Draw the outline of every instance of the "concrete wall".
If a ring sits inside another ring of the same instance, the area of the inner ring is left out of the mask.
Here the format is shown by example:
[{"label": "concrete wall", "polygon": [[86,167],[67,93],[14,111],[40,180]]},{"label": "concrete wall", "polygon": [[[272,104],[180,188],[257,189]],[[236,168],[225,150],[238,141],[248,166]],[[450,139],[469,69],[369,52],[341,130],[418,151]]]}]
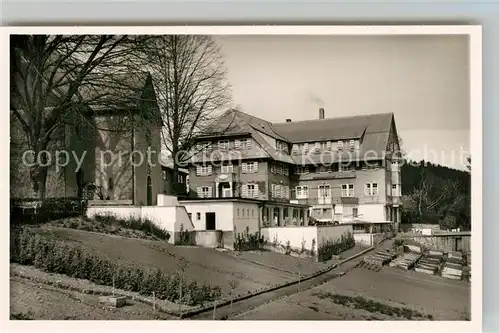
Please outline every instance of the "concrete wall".
[{"label": "concrete wall", "polygon": [[290,243],[290,247],[297,250],[301,250],[303,246],[306,250],[311,251],[317,254],[318,244],[318,231],[316,226],[306,226],[302,227],[279,227],[261,228],[261,234],[266,242],[266,248],[273,251],[279,252],[280,247],[285,247],[288,241]]},{"label": "concrete wall", "polygon": [[[352,225],[338,226],[315,226],[293,227],[279,227],[261,228],[261,234],[266,241],[265,248],[272,251],[283,253],[288,243],[292,250],[291,255],[312,257],[317,260],[318,248],[328,241],[333,242],[339,241],[342,235],[347,236],[348,232],[352,234]],[[303,248],[306,253],[300,253]]]},{"label": "concrete wall", "polygon": [[218,230],[212,231],[205,231],[197,230],[199,231],[195,231],[195,237],[196,245],[204,247],[213,248],[217,248],[222,246],[222,236],[223,232]]},{"label": "concrete wall", "polygon": [[175,206],[171,207],[163,206],[145,206],[139,207],[135,206],[119,207],[108,206],[102,207],[95,206],[87,208],[87,217],[91,218],[97,214],[104,215],[110,214],[122,219],[133,218],[137,218],[148,219],[161,228],[169,232],[173,237],[169,238],[169,243],[174,243],[178,239],[178,235],[181,230],[188,231],[194,230],[194,226],[189,217],[185,207],[181,206]]},{"label": "concrete wall", "polygon": [[160,206],[178,206],[179,204],[178,200],[176,196],[162,194],[158,194],[157,199],[157,205]]},{"label": "concrete wall", "polygon": [[353,233],[353,229],[352,225],[338,225],[334,226],[317,226],[317,241],[319,248],[328,241],[335,242],[340,240],[342,235],[345,236],[350,233],[351,234]]}]

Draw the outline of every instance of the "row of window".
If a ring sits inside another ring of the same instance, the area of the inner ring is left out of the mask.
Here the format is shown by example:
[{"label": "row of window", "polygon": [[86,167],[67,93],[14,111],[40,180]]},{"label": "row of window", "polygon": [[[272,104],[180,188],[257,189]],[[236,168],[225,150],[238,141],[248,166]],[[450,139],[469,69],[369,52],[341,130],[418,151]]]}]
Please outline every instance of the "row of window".
[{"label": "row of window", "polygon": [[[247,219],[251,217],[251,218],[254,218],[256,214],[255,215],[255,211],[252,207],[252,209],[241,209],[241,216],[240,213],[240,208],[237,208],[237,217],[247,218]],[[251,213],[251,216],[250,215]]]},{"label": "row of window", "polygon": [[[238,149],[252,149],[252,142],[251,138],[246,138],[242,139],[229,140],[227,139],[217,141],[217,149],[221,150]],[[213,149],[213,142],[201,142],[196,144],[196,150],[198,151],[211,152]]]},{"label": "row of window", "polygon": [[[354,171],[358,169],[365,171],[366,170],[374,170],[379,169],[383,164],[379,161],[375,161],[368,163],[362,163],[358,166],[354,163],[352,163],[345,165],[338,163],[332,165],[308,166],[297,166],[295,170],[297,174],[320,173],[343,172]],[[288,165],[281,163],[270,163],[270,173],[288,176],[290,173]],[[243,162],[241,165],[242,173],[257,173],[259,167],[258,162],[254,161],[255,162]],[[196,176],[207,176],[212,175],[212,165],[198,165],[196,169]],[[221,164],[221,173],[232,173],[234,169],[233,164],[229,163]],[[395,161],[392,164],[392,168],[397,167],[399,162]],[[391,164],[388,164],[388,169],[391,169]],[[180,179],[179,182],[183,182]]]},{"label": "row of window", "polygon": [[[241,167],[242,173],[257,173],[258,171],[258,162],[254,161],[256,162],[242,162]],[[212,165],[197,165],[196,168],[196,175],[199,176],[208,176],[212,175],[213,170]],[[231,164],[225,164],[221,166],[221,173],[232,173],[233,171],[233,165]]]},{"label": "row of window", "polygon": [[[367,196],[378,196],[379,192],[378,183],[366,183],[364,193]],[[306,185],[302,186],[298,186],[295,188],[296,194],[296,199],[307,199],[309,196],[309,187]],[[341,184],[341,197],[354,197],[354,184]],[[331,197],[331,189],[330,185],[320,185],[318,188],[318,193],[319,191],[318,197]]]},{"label": "row of window", "polygon": [[341,140],[337,141],[327,141],[311,143],[293,144],[292,147],[292,153],[297,153],[299,152],[306,153],[310,151],[318,152],[323,151],[330,151],[334,150],[341,151],[345,149],[354,150],[359,150],[360,146],[359,140],[352,140],[346,141]]},{"label": "row of window", "polygon": [[[271,184],[271,197],[275,198],[290,199],[290,190],[288,185],[275,184]],[[248,183],[242,185],[241,192],[242,197],[249,198],[257,198],[259,194],[258,185],[256,184]],[[379,196],[379,188],[378,183],[364,183],[364,196]],[[295,188],[296,199],[307,199],[309,196],[309,186],[305,185],[297,186]],[[355,195],[354,188],[355,190],[354,184],[341,184],[341,197],[354,197]],[[208,186],[202,186],[197,188],[198,197],[205,198],[212,198],[212,187]],[[320,185],[318,188],[318,197],[331,197],[331,185]],[[398,186],[397,184],[392,184],[393,190],[397,190]]]},{"label": "row of window", "polygon": [[[317,167],[311,166],[299,166],[295,169],[297,174],[305,174],[317,172],[322,173],[339,172],[354,171],[357,169],[355,163],[344,165],[338,163],[333,165],[322,165]],[[380,162],[373,162],[368,164],[364,163],[358,168],[363,171],[370,170],[374,170],[380,168],[381,165]]]}]

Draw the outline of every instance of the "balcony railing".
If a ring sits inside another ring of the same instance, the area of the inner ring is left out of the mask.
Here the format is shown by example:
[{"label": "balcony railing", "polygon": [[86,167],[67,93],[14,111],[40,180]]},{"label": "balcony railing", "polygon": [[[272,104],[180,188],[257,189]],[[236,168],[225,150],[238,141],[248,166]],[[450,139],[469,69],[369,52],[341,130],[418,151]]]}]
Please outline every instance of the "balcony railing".
[{"label": "balcony railing", "polygon": [[360,199],[356,197],[310,197],[306,198],[302,197],[294,197],[290,199],[299,203],[299,204],[316,205],[325,205],[340,204],[353,205],[357,205]]}]

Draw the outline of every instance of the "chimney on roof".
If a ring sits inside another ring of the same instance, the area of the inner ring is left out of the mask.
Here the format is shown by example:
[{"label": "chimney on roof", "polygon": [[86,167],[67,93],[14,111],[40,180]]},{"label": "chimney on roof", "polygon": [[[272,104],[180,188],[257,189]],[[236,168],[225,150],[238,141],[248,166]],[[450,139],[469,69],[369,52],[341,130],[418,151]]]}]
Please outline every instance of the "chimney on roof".
[{"label": "chimney on roof", "polygon": [[324,116],[325,112],[324,108],[320,108],[319,111],[319,119],[324,119]]},{"label": "chimney on roof", "polygon": [[292,120],[288,118],[289,119],[286,119],[287,124],[288,123],[292,121]]}]

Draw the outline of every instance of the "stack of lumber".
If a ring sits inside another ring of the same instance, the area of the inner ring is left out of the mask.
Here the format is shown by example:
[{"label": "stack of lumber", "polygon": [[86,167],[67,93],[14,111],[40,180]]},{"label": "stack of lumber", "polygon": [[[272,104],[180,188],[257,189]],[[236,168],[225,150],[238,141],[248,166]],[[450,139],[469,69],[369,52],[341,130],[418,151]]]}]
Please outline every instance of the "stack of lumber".
[{"label": "stack of lumber", "polygon": [[384,251],[381,250],[373,254],[363,257],[363,261],[369,264],[381,266],[385,265],[392,261],[396,256],[395,254],[390,252]]},{"label": "stack of lumber", "polygon": [[394,267],[399,267],[408,270],[414,267],[415,263],[422,257],[422,253],[415,253],[409,252],[411,253],[406,253],[403,255],[393,260],[389,263],[389,266]]},{"label": "stack of lumber", "polygon": [[452,251],[448,253],[448,256],[441,273],[441,276],[449,279],[460,280],[462,279],[463,271],[463,256],[461,252]]},{"label": "stack of lumber", "polygon": [[441,264],[443,260],[444,254],[438,251],[430,250],[427,254],[422,257],[415,265],[415,271],[418,272],[433,275],[438,271]]}]

